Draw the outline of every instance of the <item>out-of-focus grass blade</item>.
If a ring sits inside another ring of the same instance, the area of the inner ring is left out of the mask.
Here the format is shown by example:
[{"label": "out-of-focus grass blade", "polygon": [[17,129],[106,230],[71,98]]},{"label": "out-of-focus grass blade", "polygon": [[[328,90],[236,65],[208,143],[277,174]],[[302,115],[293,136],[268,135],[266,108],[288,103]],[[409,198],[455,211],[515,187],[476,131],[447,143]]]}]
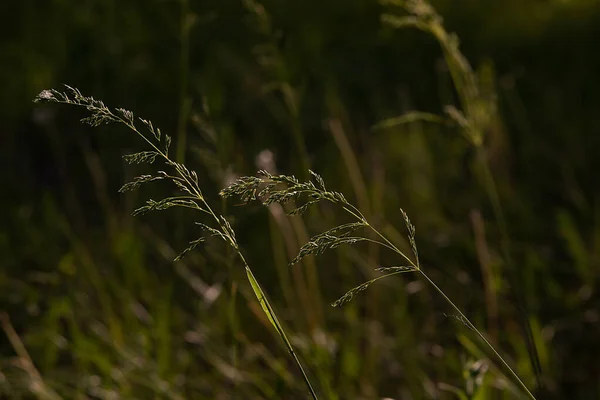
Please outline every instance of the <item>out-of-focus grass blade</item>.
[{"label": "out-of-focus grass blade", "polygon": [[386,119],[378,123],[372,127],[372,130],[379,130],[388,129],[402,125],[417,122],[426,122],[444,124],[448,124],[449,121],[435,114],[424,112],[419,112],[415,111],[413,112],[409,112],[403,115]]}]

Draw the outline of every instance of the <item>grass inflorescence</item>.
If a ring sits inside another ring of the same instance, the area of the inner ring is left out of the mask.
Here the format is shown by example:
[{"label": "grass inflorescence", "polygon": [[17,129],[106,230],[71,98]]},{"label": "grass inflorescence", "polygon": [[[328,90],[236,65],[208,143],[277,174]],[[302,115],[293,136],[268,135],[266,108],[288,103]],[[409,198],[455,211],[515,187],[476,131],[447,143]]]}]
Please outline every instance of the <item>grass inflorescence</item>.
[{"label": "grass inflorescence", "polygon": [[[172,182],[181,194],[156,201],[151,199],[143,206],[134,211],[133,215],[139,215],[154,211],[159,211],[175,207],[190,208],[207,215],[213,226],[203,222],[195,222],[210,236],[217,237],[233,248],[243,265],[250,285],[264,313],[282,340],[301,372],[311,397],[317,400],[317,395],[289,339],[274,310],[244,257],[236,238],[235,232],[226,218],[213,211],[202,192],[196,172],[189,170],[186,166],[171,159],[169,153],[171,138],[153,126],[152,122],[141,118],[135,118],[132,112],[121,108],[111,109],[101,101],[84,95],[76,88],[66,86],[66,92],[61,92],[55,89],[43,90],[33,101],[65,104],[84,108],[91,114],[80,121],[95,127],[105,124],[116,123],[123,124],[138,135],[150,146],[151,150],[130,154],[123,157],[127,163],[154,163],[157,158],[162,159],[171,172],[159,171],[154,175],[142,175],[123,185],[119,191],[123,192],[136,190],[147,183],[159,180],[166,180]],[[188,247],[178,254],[174,261],[180,260],[204,241],[206,237],[202,236],[190,242]],[[139,129],[135,123],[139,122],[145,127],[145,131]]]},{"label": "grass inflorescence", "polygon": [[[352,288],[331,305],[340,306],[350,301],[353,297],[381,279],[403,273],[413,272],[421,275],[446,301],[457,314],[456,318],[476,334],[508,370],[511,377],[531,399],[536,399],[521,379],[484,335],[465,315],[461,310],[427,274],[420,265],[416,241],[416,230],[405,211],[400,209],[406,225],[409,242],[413,257],[410,257],[396,246],[374,226],[370,223],[360,210],[348,201],[342,193],[327,190],[323,179],[315,172],[309,171],[312,180],[301,182],[295,176],[281,175],[273,175],[266,171],[259,171],[258,177],[242,177],[220,192],[223,197],[239,196],[244,202],[259,199],[266,205],[277,203],[284,204],[294,200],[304,203],[288,214],[295,215],[305,211],[307,207],[324,200],[340,205],[348,214],[355,218],[354,222],[342,224],[314,236],[300,249],[299,253],[290,264],[294,264],[307,255],[317,255],[342,245],[350,245],[363,241],[375,243],[393,251],[410,265],[404,266],[381,267],[377,269],[382,275]],[[365,235],[351,234],[359,229],[370,230],[379,239],[373,239]]]},{"label": "grass inflorescence", "polygon": [[[324,201],[337,205],[352,217],[352,221],[335,226],[304,241],[295,257],[291,257],[290,265],[297,264],[308,256],[319,255],[336,248],[366,242],[371,246],[381,246],[398,255],[401,262],[374,269],[379,275],[349,290],[331,305],[336,306],[344,305],[382,279],[400,274],[411,273],[419,276],[437,291],[453,310],[450,316],[474,332],[496,360],[509,372],[505,375],[530,398],[535,398],[525,384],[485,336],[422,268],[416,241],[416,230],[405,211],[400,210],[406,226],[409,251],[404,252],[384,230],[375,226],[364,195],[358,199],[358,207],[347,200],[343,193],[329,190],[321,176],[310,170],[304,175],[308,163],[299,126],[295,126],[294,133],[304,166],[301,176],[308,176],[309,180],[301,180],[294,176],[273,174],[263,170],[256,176],[241,177],[220,192],[223,197],[237,197],[244,203],[259,200],[266,205],[294,203],[294,207],[286,213],[291,216],[302,215],[312,206]],[[174,185],[178,194],[157,200],[150,199],[133,211],[133,216],[174,208],[187,208],[198,212],[206,219],[195,223],[204,232],[174,258],[179,261],[203,244],[208,237],[216,237],[232,248],[243,264],[249,283],[265,315],[284,343],[301,372],[312,399],[318,397],[302,366],[287,335],[243,255],[234,231],[227,218],[214,211],[204,195],[197,174],[183,165],[186,144],[185,121],[190,105],[182,88],[176,158],[170,156],[171,137],[163,133],[148,120],[136,118],[132,112],[121,108],[109,108],[102,101],[83,95],[78,89],[67,86],[64,92],[51,89],[42,91],[35,101],[60,103],[85,108],[90,114],[81,121],[94,127],[106,124],[123,124],[144,140],[150,149],[123,156],[127,164],[153,164],[164,163],[164,170],[158,169],[155,173],[137,176],[122,186],[120,192],[134,191],[151,182],[168,181]],[[460,106],[446,105],[442,116],[421,112],[413,112],[380,122],[373,129],[378,131],[399,125],[417,122],[432,122],[457,127],[466,140],[475,148],[482,171],[482,185],[488,194],[503,238],[502,250],[507,266],[511,264],[509,237],[496,187],[485,154],[485,133],[495,117],[495,101],[480,88],[475,72],[460,51],[457,37],[444,29],[441,18],[427,2],[422,0],[382,0],[386,7],[381,19],[384,25],[396,28],[416,28],[433,35],[440,45],[459,100]],[[267,21],[261,4],[249,1],[245,5],[255,11],[261,21]],[[187,33],[184,28],[181,33],[183,55],[188,51]],[[293,91],[286,82],[283,91],[287,99],[294,99]],[[360,169],[357,162],[349,172],[351,176],[359,176]],[[352,151],[349,145],[343,148],[337,140],[347,156]],[[183,70],[187,69],[187,60],[183,56],[181,66]],[[184,71],[181,81],[184,88],[188,73]],[[290,110],[296,110],[295,101],[289,100]],[[292,111],[293,121],[298,118],[297,112]],[[266,31],[271,32],[270,23],[265,25]],[[398,15],[397,9],[409,15]],[[535,354],[535,346],[529,350]]]}]

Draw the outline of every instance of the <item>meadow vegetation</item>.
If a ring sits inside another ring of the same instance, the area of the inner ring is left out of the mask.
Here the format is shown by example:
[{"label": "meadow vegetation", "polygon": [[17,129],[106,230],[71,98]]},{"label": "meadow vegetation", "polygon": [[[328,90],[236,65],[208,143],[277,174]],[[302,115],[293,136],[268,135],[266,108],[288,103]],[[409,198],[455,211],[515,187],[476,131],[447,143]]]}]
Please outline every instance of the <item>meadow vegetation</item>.
[{"label": "meadow vegetation", "polygon": [[[593,350],[600,335],[596,286],[600,256],[600,193],[595,170],[599,170],[595,88],[600,84],[592,73],[600,58],[588,54],[595,44],[600,8],[588,1],[550,2],[542,9],[534,2],[507,2],[500,10],[490,2],[466,2],[460,11],[441,1],[405,0],[281,3],[255,0],[209,2],[182,0],[175,2],[52,2],[35,9],[17,5],[22,32],[0,44],[4,55],[18,54],[26,68],[3,66],[15,78],[2,86],[15,96],[1,104],[8,132],[3,152],[6,163],[0,287],[0,398],[322,399],[438,399],[594,398],[600,394],[600,368]],[[547,49],[572,55],[568,64],[550,65]],[[27,33],[32,29],[50,29],[44,38]],[[577,46],[566,40],[561,35],[577,36]],[[60,11],[73,10],[67,21]]]}]

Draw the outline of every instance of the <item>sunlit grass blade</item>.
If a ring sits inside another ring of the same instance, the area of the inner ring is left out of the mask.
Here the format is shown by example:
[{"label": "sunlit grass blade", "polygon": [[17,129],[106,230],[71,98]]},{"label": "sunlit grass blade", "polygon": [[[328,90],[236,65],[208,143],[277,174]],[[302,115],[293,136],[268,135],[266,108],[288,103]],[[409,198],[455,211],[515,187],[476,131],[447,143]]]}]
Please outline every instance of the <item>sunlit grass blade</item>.
[{"label": "sunlit grass blade", "polygon": [[313,399],[317,399],[317,395],[313,388],[307,375],[303,368],[301,363],[298,358],[291,343],[288,338],[273,309],[251,270],[246,267],[246,272],[247,276],[255,295],[256,296],[263,311],[283,341],[287,349],[290,353],[301,371],[303,378],[309,389]]}]

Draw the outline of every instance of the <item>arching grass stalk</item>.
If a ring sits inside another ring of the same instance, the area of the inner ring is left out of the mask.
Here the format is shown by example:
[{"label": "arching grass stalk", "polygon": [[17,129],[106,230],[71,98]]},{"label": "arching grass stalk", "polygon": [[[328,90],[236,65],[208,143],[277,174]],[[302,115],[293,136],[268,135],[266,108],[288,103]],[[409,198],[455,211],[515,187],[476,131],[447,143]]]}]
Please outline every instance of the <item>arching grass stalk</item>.
[{"label": "arching grass stalk", "polygon": [[[498,359],[529,398],[536,399],[521,379],[483,334],[464,314],[460,309],[428,275],[421,267],[418,254],[415,237],[415,228],[410,221],[407,214],[401,209],[408,231],[408,238],[414,259],[408,256],[372,225],[368,221],[358,208],[348,202],[342,193],[327,190],[323,179],[313,171],[309,171],[313,179],[302,183],[295,176],[279,175],[273,175],[265,171],[259,171],[259,177],[242,177],[220,192],[223,197],[239,196],[243,202],[259,199],[266,205],[277,203],[286,203],[292,200],[299,201],[301,205],[289,212],[290,215],[298,215],[303,213],[308,207],[321,201],[327,201],[337,204],[353,217],[355,221],[337,226],[315,236],[307,243],[301,247],[299,254],[289,263],[293,265],[307,255],[317,255],[342,245],[360,242],[369,242],[376,243],[398,254],[409,265],[377,268],[383,275],[362,284],[350,290],[331,305],[338,306],[347,303],[358,293],[365,290],[373,283],[383,278],[406,272],[417,272],[440,294],[457,314],[459,320],[479,337]],[[356,233],[361,230],[371,230],[380,239],[372,239]]]},{"label": "arching grass stalk", "polygon": [[[52,89],[43,91],[35,98],[34,102],[49,102],[66,104],[85,108],[91,115],[80,120],[94,127],[105,124],[114,123],[122,123],[144,140],[149,145],[150,150],[124,156],[125,161],[131,164],[153,163],[160,158],[172,172],[159,171],[154,175],[142,175],[123,185],[119,191],[123,192],[135,190],[145,183],[160,180],[172,181],[182,194],[165,198],[157,201],[151,199],[143,206],[134,211],[133,215],[140,215],[152,211],[159,211],[174,207],[189,208],[208,215],[208,219],[213,221],[213,226],[200,222],[195,222],[206,234],[190,242],[189,246],[176,257],[175,262],[200,245],[207,237],[217,237],[233,248],[243,265],[253,291],[263,311],[282,340],[300,371],[312,398],[317,400],[317,395],[288,338],[272,307],[243,255],[239,246],[233,229],[225,217],[214,212],[202,192],[196,172],[187,169],[186,165],[173,161],[169,155],[171,139],[168,135],[163,135],[160,129],[154,127],[151,121],[135,118],[132,112],[121,108],[109,109],[103,102],[90,97],[83,96],[78,89],[66,85],[67,91],[63,92]],[[144,132],[135,125],[138,121],[145,126]]]}]

